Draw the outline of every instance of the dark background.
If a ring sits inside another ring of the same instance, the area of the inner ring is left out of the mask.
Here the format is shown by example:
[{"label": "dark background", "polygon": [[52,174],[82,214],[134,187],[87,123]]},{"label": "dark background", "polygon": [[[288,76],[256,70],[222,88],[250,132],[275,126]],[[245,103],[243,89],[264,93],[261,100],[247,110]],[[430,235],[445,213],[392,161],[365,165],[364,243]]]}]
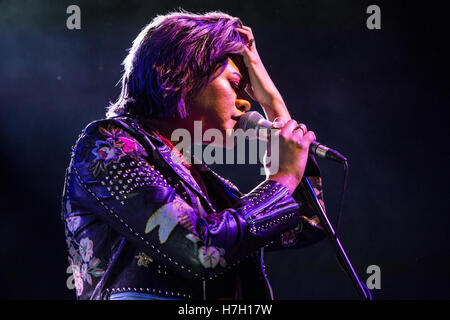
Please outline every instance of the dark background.
[{"label": "dark background", "polygon": [[[240,18],[253,29],[258,50],[270,74],[283,96],[292,116],[316,132],[319,141],[337,149],[349,158],[350,171],[341,229],[341,240],[362,280],[367,279],[366,268],[374,264],[381,268],[381,289],[371,291],[375,299],[450,299],[450,269],[449,240],[448,171],[449,155],[447,150],[448,118],[445,113],[448,106],[448,54],[444,49],[449,38],[445,31],[446,12],[437,3],[342,1],[182,1],[0,1],[0,115],[1,161],[0,284],[0,299],[74,299],[75,293],[66,288],[67,262],[63,225],[60,219],[60,203],[65,169],[69,161],[71,146],[84,126],[92,120],[103,117],[108,102],[116,99],[120,89],[116,84],[121,76],[121,63],[136,34],[157,14],[163,14],[179,7],[196,12],[221,10]],[[338,267],[329,241],[301,250],[266,254],[266,265],[277,299],[359,299],[348,278]],[[329,217],[334,223],[343,179],[342,166],[320,160],[325,187],[325,198]],[[262,180],[258,166],[215,166],[215,169],[247,192]],[[81,30],[68,30],[66,9],[72,3],[81,7]],[[381,7],[381,30],[368,30],[366,9],[372,3]]]}]

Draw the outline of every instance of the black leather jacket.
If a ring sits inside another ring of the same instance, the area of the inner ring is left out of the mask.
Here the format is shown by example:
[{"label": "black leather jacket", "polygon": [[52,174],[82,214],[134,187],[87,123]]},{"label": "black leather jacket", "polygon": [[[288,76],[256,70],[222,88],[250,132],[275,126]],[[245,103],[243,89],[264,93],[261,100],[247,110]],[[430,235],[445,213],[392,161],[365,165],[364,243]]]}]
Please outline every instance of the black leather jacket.
[{"label": "black leather jacket", "polygon": [[[313,243],[324,237],[316,216],[304,199],[300,188],[291,196],[283,185],[271,180],[263,182],[246,195],[242,194],[237,188],[204,165],[193,165],[205,186],[203,190],[185,165],[172,152],[171,148],[155,133],[145,131],[137,119],[128,116],[94,121],[86,127],[73,149],[71,161],[66,173],[62,213],[77,299],[109,299],[112,293],[132,292],[147,293],[163,297],[187,299],[272,299],[272,293],[264,268],[263,256],[264,250],[291,248]],[[317,164],[310,158],[306,171],[315,187],[321,200],[321,185]]]}]

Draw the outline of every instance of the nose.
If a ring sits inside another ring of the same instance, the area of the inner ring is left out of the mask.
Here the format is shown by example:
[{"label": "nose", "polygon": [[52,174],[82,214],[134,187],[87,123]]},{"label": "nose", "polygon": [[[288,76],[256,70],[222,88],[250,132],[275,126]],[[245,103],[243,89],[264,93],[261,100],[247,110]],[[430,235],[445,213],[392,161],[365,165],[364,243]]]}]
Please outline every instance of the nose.
[{"label": "nose", "polygon": [[244,113],[250,110],[251,109],[251,105],[250,102],[244,99],[236,99],[235,105],[237,109]]}]

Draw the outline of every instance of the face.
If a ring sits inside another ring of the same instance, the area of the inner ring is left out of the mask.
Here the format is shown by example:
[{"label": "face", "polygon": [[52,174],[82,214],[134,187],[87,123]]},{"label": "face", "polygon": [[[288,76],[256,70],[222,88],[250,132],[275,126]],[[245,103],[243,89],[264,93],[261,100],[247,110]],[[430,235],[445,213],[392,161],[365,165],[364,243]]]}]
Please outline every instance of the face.
[{"label": "face", "polygon": [[[190,109],[191,111],[190,118],[198,121],[202,121],[202,125],[203,131],[213,128],[220,130],[225,139],[228,129],[234,129],[240,116],[250,109],[250,103],[247,99],[247,95],[244,89],[246,84],[243,76],[240,70],[232,60],[228,59],[227,63],[224,69],[222,67],[217,71],[212,80],[194,99]],[[224,141],[215,141],[214,145],[224,145]]]}]

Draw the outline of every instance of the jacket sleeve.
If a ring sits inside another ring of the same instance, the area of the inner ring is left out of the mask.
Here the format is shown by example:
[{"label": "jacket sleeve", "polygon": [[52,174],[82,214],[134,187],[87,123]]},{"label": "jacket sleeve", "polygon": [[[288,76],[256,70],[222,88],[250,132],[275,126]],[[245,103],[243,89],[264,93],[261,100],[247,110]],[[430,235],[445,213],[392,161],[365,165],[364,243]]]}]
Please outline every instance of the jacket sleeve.
[{"label": "jacket sleeve", "polygon": [[133,136],[111,123],[104,122],[91,124],[80,137],[75,147],[68,173],[71,181],[69,188],[72,204],[81,207],[95,214],[114,230],[121,234],[152,258],[186,278],[193,279],[210,279],[219,276],[251,253],[279,238],[281,234],[295,227],[300,222],[299,205],[284,186],[274,181],[265,181],[241,198],[236,206],[207,216],[197,205],[193,205],[180,188],[168,183],[167,174],[163,175],[161,165],[157,165],[155,155],[146,150]]},{"label": "jacket sleeve", "polygon": [[[294,192],[292,196],[301,208],[301,214],[298,224],[293,228],[285,232],[275,241],[266,246],[266,251],[271,251],[287,249],[294,249],[312,245],[320,241],[325,238],[325,234],[324,229],[316,212],[313,206],[307,198],[303,188],[300,184]],[[308,179],[321,206],[325,211],[322,182],[319,167],[314,157],[310,154],[305,171],[305,175]]]}]

